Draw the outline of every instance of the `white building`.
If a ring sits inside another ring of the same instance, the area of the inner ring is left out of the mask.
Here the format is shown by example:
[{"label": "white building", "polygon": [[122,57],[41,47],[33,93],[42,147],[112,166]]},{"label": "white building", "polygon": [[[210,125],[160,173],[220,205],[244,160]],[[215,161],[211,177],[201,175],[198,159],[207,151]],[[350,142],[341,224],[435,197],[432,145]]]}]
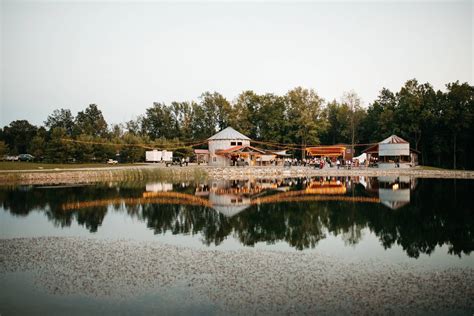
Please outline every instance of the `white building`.
[{"label": "white building", "polygon": [[393,135],[380,142],[362,151],[367,154],[367,158],[370,162],[375,157],[378,161],[379,168],[407,168],[415,166],[418,164],[418,152],[410,148],[409,142],[396,135]]},{"label": "white building", "polygon": [[229,166],[233,163],[229,158],[223,155],[218,154],[219,151],[226,150],[239,146],[244,147],[250,146],[250,138],[242,134],[231,127],[227,127],[216,134],[208,138],[209,160],[209,165],[214,166]]}]

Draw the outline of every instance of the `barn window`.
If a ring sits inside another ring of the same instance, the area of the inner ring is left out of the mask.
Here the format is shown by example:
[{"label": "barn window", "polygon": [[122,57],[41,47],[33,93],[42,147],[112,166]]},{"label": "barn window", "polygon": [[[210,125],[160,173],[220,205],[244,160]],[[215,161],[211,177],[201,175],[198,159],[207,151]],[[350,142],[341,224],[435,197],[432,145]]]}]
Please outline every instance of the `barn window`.
[{"label": "barn window", "polygon": [[238,142],[237,145],[240,146],[242,145],[242,142]]},{"label": "barn window", "polygon": [[231,146],[235,146],[236,144],[236,142],[231,142]]}]

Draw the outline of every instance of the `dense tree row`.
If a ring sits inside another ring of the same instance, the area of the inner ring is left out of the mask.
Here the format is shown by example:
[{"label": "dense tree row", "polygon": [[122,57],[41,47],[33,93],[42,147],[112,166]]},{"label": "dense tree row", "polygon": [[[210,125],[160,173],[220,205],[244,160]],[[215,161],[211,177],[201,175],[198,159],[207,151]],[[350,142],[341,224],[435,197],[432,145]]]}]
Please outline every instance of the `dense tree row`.
[{"label": "dense tree row", "polygon": [[[445,91],[435,91],[429,83],[420,84],[415,80],[410,80],[396,93],[384,88],[375,101],[366,108],[362,107],[360,99],[355,92],[345,93],[341,100],[326,102],[314,90],[298,87],[281,96],[269,93],[260,95],[252,91],[243,91],[232,103],[219,93],[204,92],[198,102],[155,103],[136,119],[122,124],[108,125],[97,105],[92,104],[75,116],[67,109],[54,110],[41,127],[34,126],[24,120],[14,121],[0,130],[0,154],[29,153],[46,161],[55,162],[80,161],[102,161],[120,154],[123,161],[143,161],[145,148],[168,148],[188,156],[191,148],[226,126],[232,126],[254,140],[274,143],[273,147],[285,148],[280,144],[292,144],[287,147],[298,157],[304,152],[296,148],[317,144],[364,144],[378,142],[394,133],[410,141],[412,147],[421,152],[422,164],[435,166],[474,169],[474,163],[471,158],[474,153],[472,146],[474,139],[474,87],[464,83],[455,82],[447,85]],[[359,146],[355,149],[360,152],[364,147]],[[71,138],[77,142],[64,141]]]}]

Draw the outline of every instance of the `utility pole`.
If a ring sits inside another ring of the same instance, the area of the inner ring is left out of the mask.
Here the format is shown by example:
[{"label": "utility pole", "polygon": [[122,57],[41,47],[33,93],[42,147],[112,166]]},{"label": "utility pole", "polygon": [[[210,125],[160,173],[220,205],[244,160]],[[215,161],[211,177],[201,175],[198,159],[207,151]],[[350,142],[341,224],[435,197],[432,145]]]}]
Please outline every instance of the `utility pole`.
[{"label": "utility pole", "polygon": [[351,142],[352,147],[351,151],[352,157],[353,158],[355,154],[354,148],[355,138],[355,134],[354,117],[354,100],[352,99],[350,100],[351,104],[351,120],[352,136],[352,140],[351,138],[352,144]]}]

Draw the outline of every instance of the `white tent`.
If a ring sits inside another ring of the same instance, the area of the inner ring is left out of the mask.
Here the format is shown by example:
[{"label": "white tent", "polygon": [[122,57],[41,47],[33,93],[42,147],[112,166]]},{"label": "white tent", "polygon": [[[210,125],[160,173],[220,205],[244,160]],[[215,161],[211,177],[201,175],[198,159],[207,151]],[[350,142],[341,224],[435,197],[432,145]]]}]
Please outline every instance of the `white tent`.
[{"label": "white tent", "polygon": [[366,163],[365,162],[367,158],[367,154],[366,153],[362,153],[362,154],[358,156],[353,158],[353,160],[358,160],[360,164]]}]

